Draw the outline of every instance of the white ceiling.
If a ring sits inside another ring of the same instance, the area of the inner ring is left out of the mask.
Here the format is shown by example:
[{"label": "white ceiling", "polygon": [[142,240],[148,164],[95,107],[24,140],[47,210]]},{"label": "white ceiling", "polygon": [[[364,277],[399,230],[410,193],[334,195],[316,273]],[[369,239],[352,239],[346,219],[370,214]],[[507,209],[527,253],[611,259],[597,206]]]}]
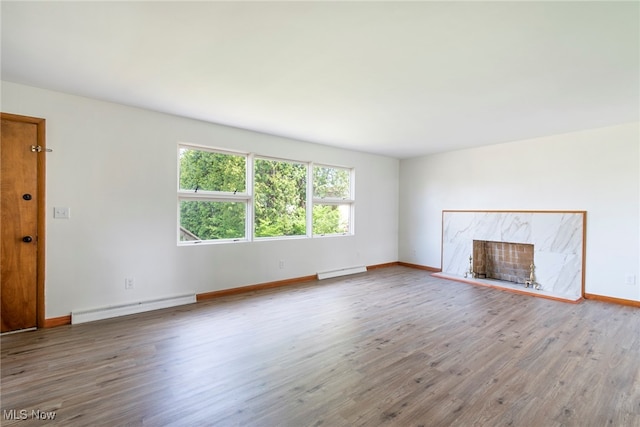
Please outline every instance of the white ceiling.
[{"label": "white ceiling", "polygon": [[158,2],[2,2],[2,80],[61,91],[302,140],[402,158],[640,120],[640,2]]}]

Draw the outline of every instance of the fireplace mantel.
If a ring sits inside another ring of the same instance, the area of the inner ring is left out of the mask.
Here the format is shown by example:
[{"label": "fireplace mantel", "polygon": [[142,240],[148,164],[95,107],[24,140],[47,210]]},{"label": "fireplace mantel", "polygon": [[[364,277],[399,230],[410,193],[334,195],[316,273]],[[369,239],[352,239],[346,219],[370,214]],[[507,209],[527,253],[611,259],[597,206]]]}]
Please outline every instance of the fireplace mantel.
[{"label": "fireplace mantel", "polygon": [[586,211],[496,211],[444,210],[442,214],[442,276],[463,279],[500,288],[499,282],[472,278],[469,273],[469,258],[473,252],[473,240],[530,244],[534,246],[535,279],[540,290],[525,289],[524,285],[505,284],[505,289],[521,289],[527,293],[569,301],[578,301],[584,296],[584,267],[586,220]]}]

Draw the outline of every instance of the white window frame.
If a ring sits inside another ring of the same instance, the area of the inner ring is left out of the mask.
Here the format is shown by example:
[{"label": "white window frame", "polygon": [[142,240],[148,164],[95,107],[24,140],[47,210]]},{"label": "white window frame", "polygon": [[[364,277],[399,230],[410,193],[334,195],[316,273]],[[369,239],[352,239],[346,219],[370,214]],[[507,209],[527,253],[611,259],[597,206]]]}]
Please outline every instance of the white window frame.
[{"label": "white window frame", "polygon": [[[251,240],[252,234],[253,213],[252,192],[252,157],[250,153],[235,151],[179,142],[177,150],[177,216],[178,220],[177,233],[177,239],[178,245],[187,246],[198,244],[215,244],[235,242],[246,242]],[[213,153],[245,157],[245,191],[241,193],[237,193],[224,191],[212,191],[199,189],[199,191],[180,189],[180,149],[196,150]],[[181,223],[180,212],[180,205],[182,201],[234,202],[243,202],[245,206],[245,236],[242,238],[234,238],[203,240],[180,241],[180,234]]]},{"label": "white window frame", "polygon": [[[306,215],[305,234],[297,235],[267,236],[261,237],[255,236],[255,230],[256,226],[255,221],[255,197],[252,202],[253,213],[252,224],[252,239],[255,241],[282,240],[288,240],[308,238],[311,237],[311,234],[309,222],[310,215],[309,210],[309,171],[312,170],[310,162],[291,159],[255,154],[253,154],[251,168],[252,174],[255,172],[255,160],[261,160],[292,163],[304,165],[307,171],[306,186],[306,193],[305,210]],[[253,194],[255,194],[255,177],[252,175],[252,181],[251,183]]]},{"label": "white window frame", "polygon": [[[179,246],[184,246],[233,243],[234,242],[251,242],[260,241],[334,237],[355,235],[355,168],[351,167],[276,157],[215,147],[179,142],[177,148],[177,223],[176,238]],[[306,235],[259,237],[255,236],[255,192],[254,171],[256,158],[266,160],[295,163],[304,165],[307,169],[306,190]],[[245,157],[245,192],[237,193],[223,191],[193,190],[185,190],[180,188],[180,149],[198,150],[214,153],[241,156]],[[180,214],[180,205],[182,201],[240,202],[245,204],[245,236],[241,238],[181,241],[180,236],[181,221]],[[348,198],[323,198],[315,197],[313,185],[313,173],[315,167],[339,169],[349,171],[350,189]],[[340,233],[316,234],[313,229],[313,209],[314,205],[349,205],[349,231]]]},{"label": "white window frame", "polygon": [[[355,234],[354,225],[355,227],[355,168],[325,164],[315,163],[311,163],[309,170],[309,173],[311,182],[308,191],[312,196],[310,215],[307,220],[311,222],[311,226],[309,229],[313,230],[312,226],[313,220],[313,206],[318,205],[333,205],[337,206],[344,205],[348,205],[349,209],[349,231],[340,233],[318,234],[313,231],[313,237],[349,236]],[[344,170],[349,172],[349,198],[320,198],[315,196],[315,192],[313,186],[313,172],[315,167],[337,169]]]}]

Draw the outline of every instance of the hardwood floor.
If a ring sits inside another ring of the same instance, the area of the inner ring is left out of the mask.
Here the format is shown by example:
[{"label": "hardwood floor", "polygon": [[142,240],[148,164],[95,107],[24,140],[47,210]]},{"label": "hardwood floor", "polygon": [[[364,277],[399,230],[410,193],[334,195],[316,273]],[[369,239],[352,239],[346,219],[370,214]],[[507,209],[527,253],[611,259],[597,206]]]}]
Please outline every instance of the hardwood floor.
[{"label": "hardwood floor", "polygon": [[[640,426],[640,309],[592,301],[569,304],[434,278],[428,272],[402,267],[391,267],[362,274],[207,301],[192,305],[91,323],[5,336],[1,337],[2,425],[127,426],[504,426]],[[43,415],[54,412],[55,421],[30,419],[33,410]],[[29,420],[18,420],[25,413]]]}]

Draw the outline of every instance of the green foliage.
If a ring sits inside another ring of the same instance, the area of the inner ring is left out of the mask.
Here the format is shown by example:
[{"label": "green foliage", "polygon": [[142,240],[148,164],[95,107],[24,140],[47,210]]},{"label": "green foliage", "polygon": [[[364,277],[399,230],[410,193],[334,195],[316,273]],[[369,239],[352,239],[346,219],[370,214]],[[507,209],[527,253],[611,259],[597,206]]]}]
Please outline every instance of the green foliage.
[{"label": "green foliage", "polygon": [[333,205],[314,205],[313,210],[313,230],[314,234],[332,234],[346,232],[347,230],[343,224],[341,227],[341,216],[337,206]]},{"label": "green foliage", "polygon": [[314,196],[318,198],[349,198],[350,192],[350,173],[347,169],[332,168],[316,166],[313,171],[313,178]]},{"label": "green foliage", "polygon": [[[298,236],[306,234],[306,196],[307,168],[305,164],[257,158],[254,163],[254,201],[255,237]],[[194,149],[180,149],[180,189],[203,193],[210,191],[236,193],[246,193],[246,156],[210,152]],[[180,204],[180,225],[185,231],[181,233],[181,240],[204,240],[245,238],[246,211],[244,202],[183,200]],[[350,198],[350,172],[345,169],[326,167],[313,167],[314,196],[318,198]],[[313,234],[334,234],[348,231],[348,216],[343,215],[339,206],[327,204],[313,206]]]},{"label": "green foliage", "polygon": [[[201,191],[246,192],[246,160],[244,156],[224,154],[192,149],[180,149],[180,188],[191,190],[195,193]],[[239,202],[187,201],[182,201],[180,205],[180,226],[196,237],[181,232],[181,240],[209,240],[245,237],[245,221],[246,211],[244,203]]]},{"label": "green foliage", "polygon": [[246,192],[246,158],[242,156],[208,152],[199,150],[182,149],[180,153],[180,189],[191,189],[195,191],[196,188],[203,191]]},{"label": "green foliage", "polygon": [[306,166],[302,164],[274,160],[256,159],[254,168],[255,216],[255,237],[292,236],[306,234]]},{"label": "green foliage", "polygon": [[197,237],[196,238],[186,235],[181,236],[181,240],[208,240],[223,239],[244,238],[245,234],[245,205],[241,202],[222,202],[200,201],[182,201],[180,204],[180,226]]}]

